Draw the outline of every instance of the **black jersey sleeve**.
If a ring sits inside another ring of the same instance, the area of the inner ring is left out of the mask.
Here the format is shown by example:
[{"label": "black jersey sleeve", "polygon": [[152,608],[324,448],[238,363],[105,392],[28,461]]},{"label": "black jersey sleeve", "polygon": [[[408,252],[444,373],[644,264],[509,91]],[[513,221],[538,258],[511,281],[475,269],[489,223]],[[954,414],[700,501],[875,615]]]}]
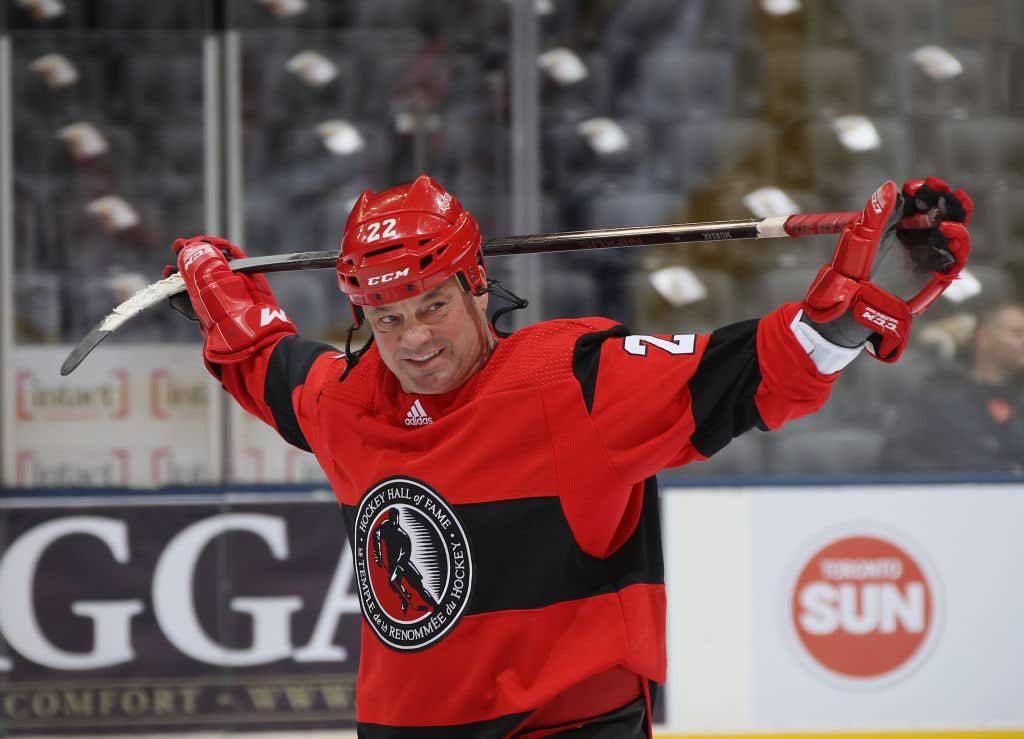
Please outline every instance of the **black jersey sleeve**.
[{"label": "black jersey sleeve", "polygon": [[291,444],[306,451],[310,451],[310,446],[301,429],[296,413],[294,402],[295,391],[303,385],[316,359],[326,353],[337,353],[336,348],[323,343],[305,339],[298,335],[289,335],[277,343],[269,357],[264,384],[264,401],[271,414],[276,428],[283,438]]}]

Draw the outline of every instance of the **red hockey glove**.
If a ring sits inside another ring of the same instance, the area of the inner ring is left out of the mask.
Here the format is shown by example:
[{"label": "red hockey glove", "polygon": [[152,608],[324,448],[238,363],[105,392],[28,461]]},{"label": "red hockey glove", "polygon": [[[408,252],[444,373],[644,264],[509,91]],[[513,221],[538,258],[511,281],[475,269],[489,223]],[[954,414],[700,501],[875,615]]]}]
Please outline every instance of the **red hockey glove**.
[{"label": "red hockey glove", "polygon": [[823,266],[806,295],[802,320],[815,328],[822,337],[839,346],[855,347],[869,341],[876,357],[887,362],[897,361],[907,343],[913,315],[920,315],[958,275],[967,262],[971,242],[965,226],[974,207],[964,190],[952,191],[944,181],[930,176],[925,180],[908,180],[900,193],[892,181],[886,182],[872,195],[859,220],[844,229],[830,263]]},{"label": "red hockey glove", "polygon": [[[202,326],[205,337],[204,357],[211,363],[222,364],[242,361],[256,351],[274,342],[284,335],[297,332],[295,328],[278,305],[265,278],[260,275],[245,275],[233,272],[228,265],[228,259],[244,258],[245,253],[238,247],[223,239],[205,236],[197,236],[189,239],[178,239],[173,246],[178,266],[186,285],[192,308]],[[174,270],[169,265],[165,270],[165,276]]]}]

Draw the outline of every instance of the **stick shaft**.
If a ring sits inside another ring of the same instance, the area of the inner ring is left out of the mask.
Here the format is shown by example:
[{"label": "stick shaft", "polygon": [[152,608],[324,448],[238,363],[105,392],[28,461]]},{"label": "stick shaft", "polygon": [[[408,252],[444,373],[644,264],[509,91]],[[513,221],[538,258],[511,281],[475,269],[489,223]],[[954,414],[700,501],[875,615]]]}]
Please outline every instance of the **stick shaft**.
[{"label": "stick shaft", "polygon": [[[651,246],[747,239],[793,237],[836,233],[859,216],[859,212],[783,216],[770,218],[591,230],[586,231],[528,235],[484,239],[482,244],[485,255],[494,256],[630,247]],[[230,262],[232,270],[245,273],[286,271],[335,267],[339,251],[302,252],[244,258]]]},{"label": "stick shaft", "polygon": [[[729,240],[795,237],[836,233],[859,216],[859,212],[784,216],[759,219],[608,229],[485,239],[482,245],[486,256],[503,256],[535,253],[723,241]],[[107,336],[132,317],[156,303],[185,290],[185,284],[178,273],[148,286],[117,307],[73,348],[61,367],[61,375],[68,375]],[[230,261],[231,270],[243,273],[263,273],[336,267],[339,250],[332,250],[249,257]]]}]

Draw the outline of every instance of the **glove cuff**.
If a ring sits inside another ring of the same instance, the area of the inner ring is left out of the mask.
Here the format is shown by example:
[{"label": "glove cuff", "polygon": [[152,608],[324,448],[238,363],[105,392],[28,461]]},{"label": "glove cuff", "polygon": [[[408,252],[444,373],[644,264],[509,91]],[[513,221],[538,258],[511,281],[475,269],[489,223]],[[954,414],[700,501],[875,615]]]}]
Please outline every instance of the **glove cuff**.
[{"label": "glove cuff", "polygon": [[824,375],[830,375],[843,369],[860,354],[866,344],[856,347],[842,347],[827,340],[811,325],[802,320],[804,313],[801,309],[790,323],[790,329],[819,372]]}]

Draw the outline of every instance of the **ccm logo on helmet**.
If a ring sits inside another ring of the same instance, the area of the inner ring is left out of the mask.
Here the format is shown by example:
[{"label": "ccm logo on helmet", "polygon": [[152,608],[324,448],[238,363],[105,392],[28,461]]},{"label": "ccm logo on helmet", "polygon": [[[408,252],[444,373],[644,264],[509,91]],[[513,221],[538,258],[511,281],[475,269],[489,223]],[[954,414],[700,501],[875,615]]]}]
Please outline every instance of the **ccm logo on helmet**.
[{"label": "ccm logo on helmet", "polygon": [[367,279],[367,285],[371,286],[390,282],[400,278],[408,276],[410,270],[407,266],[405,269],[374,276]]},{"label": "ccm logo on helmet", "polygon": [[867,306],[861,316],[874,324],[888,331],[896,331],[898,328],[898,320]]}]

